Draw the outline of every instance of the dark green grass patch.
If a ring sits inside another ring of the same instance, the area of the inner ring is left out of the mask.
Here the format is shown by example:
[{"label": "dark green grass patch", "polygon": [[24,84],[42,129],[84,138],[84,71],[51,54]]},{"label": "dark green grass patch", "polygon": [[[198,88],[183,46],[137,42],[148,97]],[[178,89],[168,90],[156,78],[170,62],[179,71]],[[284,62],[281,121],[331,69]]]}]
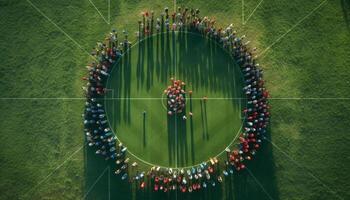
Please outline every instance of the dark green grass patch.
[{"label": "dark green grass patch", "polygon": [[[245,104],[242,91],[243,85],[243,79],[238,67],[228,53],[217,44],[194,33],[168,32],[148,38],[138,43],[128,51],[120,61],[114,67],[107,85],[109,93],[106,97],[106,108],[110,123],[119,139],[128,147],[130,152],[149,163],[165,166],[176,167],[198,164],[220,154],[228,146],[233,143],[241,128],[241,111]],[[170,84],[170,78],[180,79],[185,82],[187,92],[193,90],[191,97],[187,94],[186,105],[184,112],[175,116],[167,116],[166,96],[163,92]],[[202,97],[208,97],[209,101],[203,101]],[[187,116],[187,120],[183,120],[183,116]],[[193,112],[192,118],[188,112]]]}]

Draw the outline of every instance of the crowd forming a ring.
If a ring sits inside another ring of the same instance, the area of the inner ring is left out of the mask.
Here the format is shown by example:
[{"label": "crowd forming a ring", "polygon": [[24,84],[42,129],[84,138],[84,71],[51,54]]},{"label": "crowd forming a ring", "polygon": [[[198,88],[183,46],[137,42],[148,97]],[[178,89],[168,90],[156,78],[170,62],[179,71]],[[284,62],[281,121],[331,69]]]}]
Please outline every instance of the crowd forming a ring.
[{"label": "crowd forming a ring", "polygon": [[247,100],[247,106],[242,111],[244,115],[243,128],[239,138],[239,145],[225,149],[227,159],[212,158],[196,166],[185,168],[167,168],[156,166],[150,166],[150,170],[142,171],[138,169],[139,162],[130,160],[127,154],[128,150],[115,136],[108,122],[104,105],[104,97],[107,92],[106,82],[113,67],[117,67],[116,63],[131,46],[127,31],[122,31],[121,38],[116,30],[112,30],[103,43],[99,42],[92,51],[92,55],[95,59],[87,66],[88,74],[82,78],[87,83],[83,88],[86,98],[85,109],[83,115],[85,135],[88,145],[94,148],[95,153],[101,155],[107,160],[112,160],[116,165],[115,174],[123,180],[128,181],[140,189],[148,187],[157,192],[167,192],[171,191],[192,192],[211,187],[216,187],[224,181],[226,177],[245,169],[248,161],[253,159],[256,153],[260,149],[266,134],[270,116],[268,102],[269,92],[264,88],[263,72],[259,67],[255,54],[256,48],[249,48],[245,36],[239,36],[232,24],[226,27],[216,27],[216,21],[208,17],[201,17],[199,9],[178,8],[176,12],[171,12],[166,8],[157,19],[153,11],[142,13],[142,20],[138,21],[138,30],[135,35],[141,40],[151,36],[156,33],[183,32],[192,32],[200,34],[221,44],[231,55],[239,66],[244,78],[244,86],[243,91]]}]

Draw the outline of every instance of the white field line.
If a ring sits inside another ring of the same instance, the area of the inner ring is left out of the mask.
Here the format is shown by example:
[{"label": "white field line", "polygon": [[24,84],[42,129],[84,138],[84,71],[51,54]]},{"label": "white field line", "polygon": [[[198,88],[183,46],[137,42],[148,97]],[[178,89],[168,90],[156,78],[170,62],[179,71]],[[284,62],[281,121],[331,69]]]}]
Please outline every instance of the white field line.
[{"label": "white field line", "polygon": [[44,178],[33,187],[25,193],[24,194],[23,196],[25,196],[31,192],[39,186],[48,179],[58,170],[67,162],[76,154],[87,144],[85,144],[80,147],[80,148],[75,151],[67,158],[60,164],[50,173]]},{"label": "white field line", "polygon": [[319,97],[321,98],[317,97],[304,97],[306,98],[302,97],[278,97],[276,98],[268,98],[270,101],[270,99],[273,100],[350,100],[350,97]]},{"label": "white field line", "polygon": [[[0,98],[0,100],[86,100],[86,98],[84,97],[46,97],[32,97],[34,98],[26,97],[2,97],[4,98]],[[275,98],[268,98],[268,100],[350,100],[350,97],[320,97],[322,98],[314,97],[279,97]],[[148,97],[129,97],[127,98],[102,98],[100,99],[111,100],[161,100],[165,98],[159,97],[154,97],[156,98]],[[215,97],[211,98],[209,97],[206,99],[211,100],[233,100],[248,99],[239,97],[235,98],[228,98],[222,97],[224,98],[216,97]],[[202,98],[191,98],[194,100],[200,100],[204,98]]]},{"label": "white field line", "polygon": [[93,7],[95,8],[98,13],[107,24],[110,25],[110,0],[108,0],[108,20],[105,19],[105,18],[100,11],[91,0],[88,0]]},{"label": "white field line", "polygon": [[274,200],[271,196],[263,186],[260,182],[253,174],[248,168],[246,168],[247,170],[254,180],[260,187],[263,191],[269,198],[269,199]]},{"label": "white field line", "polygon": [[[177,123],[177,117],[175,113],[175,153],[176,151],[175,156],[175,166],[177,169],[178,165],[178,160],[180,159],[178,159],[180,152],[180,150],[178,146],[178,134],[177,125],[178,121]],[[177,78],[177,59],[176,54],[177,56],[177,50],[176,45],[175,43],[175,47],[172,48],[176,49],[173,51],[174,56],[173,54],[174,60],[174,73],[175,81]],[[176,0],[174,0],[174,12],[176,12]]]},{"label": "white field line", "polygon": [[309,13],[300,20],[288,30],[283,34],[274,42],[264,50],[258,55],[260,57],[267,52],[270,48],[276,44],[282,39],[290,32],[293,30],[306,19],[316,11],[324,4],[329,0],[324,0]]},{"label": "white field line", "polygon": [[82,50],[85,52],[91,57],[95,60],[97,59],[94,57],[85,49],[75,40],[69,35],[61,28],[47,16],[35,5],[29,0],[26,0],[32,7],[44,17],[51,23],[67,37]]},{"label": "white field line", "polygon": [[112,0],[108,0],[108,18],[109,26],[111,21],[111,15],[110,17],[111,11],[110,13],[111,7],[111,2],[110,1]]},{"label": "white field line", "polygon": [[269,142],[278,150],[286,157],[290,160],[297,166],[304,169],[310,176],[318,182],[325,188],[335,196],[339,199],[343,200],[343,198],[338,195],[338,193],[333,190],[327,185],[316,176],[307,168],[302,165],[291,157],[283,150],[274,143],[268,139],[266,137],[265,140]]},{"label": "white field line", "polygon": [[108,170],[108,199],[111,200],[111,187],[110,178],[111,170],[109,165]]},{"label": "white field line", "polygon": [[241,3],[241,7],[242,21],[243,26],[245,24],[244,21],[244,0],[242,0]]},{"label": "white field line", "polygon": [[245,21],[243,21],[243,25],[245,25],[253,15],[257,9],[261,4],[264,0],[261,0],[258,4],[254,9],[250,15],[249,15]]},{"label": "white field line", "polygon": [[[105,173],[107,171],[111,172],[110,171],[110,166],[107,166],[102,172],[92,185],[85,194],[82,199],[84,200],[94,187],[102,177]],[[110,174],[107,175],[110,176]]]}]

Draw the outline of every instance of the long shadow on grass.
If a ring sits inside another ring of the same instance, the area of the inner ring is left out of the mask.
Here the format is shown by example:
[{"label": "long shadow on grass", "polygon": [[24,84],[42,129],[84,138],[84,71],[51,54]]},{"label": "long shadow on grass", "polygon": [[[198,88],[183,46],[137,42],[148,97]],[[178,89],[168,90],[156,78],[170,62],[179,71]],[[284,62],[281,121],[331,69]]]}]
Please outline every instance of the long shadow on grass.
[{"label": "long shadow on grass", "polygon": [[168,152],[169,166],[172,166],[176,164],[175,162],[176,158],[176,146],[175,142],[176,138],[175,131],[176,124],[175,120],[176,120],[175,116],[173,116],[167,115],[167,119],[168,137]]},{"label": "long shadow on grass", "polygon": [[341,1],[341,5],[343,12],[344,18],[347,25],[347,27],[350,31],[350,1],[348,0],[339,0]]},{"label": "long shadow on grass", "polygon": [[172,191],[165,193],[161,191],[159,192],[155,192],[150,189],[144,191],[140,191],[136,193],[136,199],[139,200],[192,200],[225,200],[228,198],[225,198],[223,185],[218,184],[214,187],[211,186],[207,188],[203,189],[199,191],[195,191],[191,193],[184,193],[177,191]]},{"label": "long shadow on grass", "polygon": [[[180,166],[184,166],[188,165],[188,153],[187,134],[187,126],[188,120],[183,119],[183,114],[181,114],[177,116],[176,124],[177,128],[178,146],[177,145],[178,153],[178,165]],[[186,109],[184,109],[183,113],[186,113]]]},{"label": "long shadow on grass", "polygon": [[[226,97],[230,98],[243,97],[242,89],[243,87],[243,77],[238,66],[227,50],[223,49],[216,41],[205,38],[204,37],[194,33],[187,33],[181,32],[177,34],[179,46],[178,65],[177,74],[182,78],[191,84],[194,96],[198,97],[205,96],[206,93],[199,94],[195,92],[201,89],[213,93],[218,93],[218,97]],[[235,105],[239,105],[239,101],[236,99],[232,99],[232,103]]]},{"label": "long shadow on grass", "polygon": [[145,54],[144,56],[145,48],[145,42],[142,41],[138,43],[138,56],[137,61],[136,76],[138,77],[137,80],[137,90],[140,90],[145,78],[144,77],[144,67]]},{"label": "long shadow on grass", "polygon": [[114,175],[115,163],[111,161],[106,161],[103,157],[99,155],[95,155],[95,149],[85,145],[85,166],[85,176],[84,193],[82,199],[84,196],[86,200],[102,200],[109,199],[109,195],[111,199],[121,199],[125,200],[132,199],[132,192],[131,187],[129,183],[120,179],[120,176]]},{"label": "long shadow on grass", "polygon": [[147,117],[146,116],[146,112],[144,112],[143,115],[143,147],[146,147],[147,142],[146,139],[146,121]]},{"label": "long shadow on grass", "polygon": [[209,140],[208,125],[207,109],[207,105],[206,101],[202,100],[200,100],[201,112],[202,129],[202,134],[203,140]]},{"label": "long shadow on grass", "polygon": [[168,139],[169,165],[172,166],[177,167],[186,166],[188,163],[188,159],[189,155],[188,154],[187,133],[187,119],[183,119],[183,113],[186,113],[186,109],[184,109],[183,112],[175,115],[169,115],[167,116],[168,120],[167,125],[168,123]]},{"label": "long shadow on grass", "polygon": [[[191,115],[190,118],[190,130],[191,146],[191,159],[192,163],[190,164],[194,165],[195,163],[195,152],[194,135],[194,128],[193,119]],[[191,97],[190,96],[190,101],[189,99],[190,105],[189,105],[190,107],[190,111],[192,114],[193,110],[193,101]]]},{"label": "long shadow on grass", "polygon": [[150,37],[146,39],[147,47],[147,75],[146,88],[148,92],[153,84],[154,64],[154,56],[153,37]]},{"label": "long shadow on grass", "polygon": [[[234,174],[233,177],[230,177],[225,189],[226,193],[227,199],[242,200],[257,200],[255,199],[264,200],[264,199],[268,200],[272,199],[277,200],[279,199],[279,194],[277,185],[276,180],[275,167],[273,155],[272,150],[272,146],[270,142],[264,141],[263,145],[254,158],[255,159],[247,164],[247,170]],[[271,140],[269,133],[266,137]]]},{"label": "long shadow on grass", "polygon": [[[173,115],[169,116],[168,114],[168,138],[169,166],[179,167],[184,166],[188,164],[188,157],[187,136],[187,120],[184,120],[182,114],[176,114],[178,115]],[[184,112],[186,112],[185,109]]]},{"label": "long shadow on grass", "polygon": [[[139,52],[137,64],[136,77],[139,89],[144,83],[147,89],[151,88],[154,78],[154,74],[161,83],[167,83],[170,77],[175,77],[186,81],[191,84],[193,90],[204,89],[209,92],[222,92],[225,97],[242,97],[242,90],[243,82],[242,75],[239,68],[226,50],[225,50],[216,42],[207,39],[197,34],[181,32],[176,33],[171,31],[147,38],[139,43]],[[236,105],[239,101],[233,100]],[[201,96],[206,94],[197,94]]]},{"label": "long shadow on grass", "polygon": [[[130,49],[124,49],[124,53],[123,57],[119,60],[117,62],[113,67],[111,72],[111,76],[108,80],[107,87],[106,100],[107,98],[106,104],[107,102],[106,108],[114,112],[106,112],[112,120],[109,121],[114,124],[112,124],[113,130],[122,120],[129,125],[131,122],[131,117],[130,113],[131,109],[131,100],[129,99],[131,91],[131,61],[132,57]],[[144,59],[140,58],[141,62]]]}]

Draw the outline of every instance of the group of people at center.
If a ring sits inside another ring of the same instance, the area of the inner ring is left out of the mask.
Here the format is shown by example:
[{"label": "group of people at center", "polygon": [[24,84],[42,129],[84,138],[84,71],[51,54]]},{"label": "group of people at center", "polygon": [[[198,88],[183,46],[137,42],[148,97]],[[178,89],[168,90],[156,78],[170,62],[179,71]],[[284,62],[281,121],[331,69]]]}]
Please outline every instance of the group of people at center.
[{"label": "group of people at center", "polygon": [[168,115],[170,115],[170,116],[175,114],[182,113],[183,112],[185,108],[186,98],[186,93],[185,88],[186,84],[183,81],[179,80],[174,80],[174,78],[171,78],[170,81],[171,81],[171,85],[165,90],[164,91],[167,97],[167,105]]},{"label": "group of people at center", "polygon": [[[123,32],[125,37],[123,41],[119,42],[117,33],[114,29],[106,39],[105,43],[98,43],[93,52],[96,61],[87,66],[90,75],[82,79],[87,81],[87,86],[83,87],[87,98],[84,116],[85,133],[89,146],[94,146],[97,154],[101,154],[107,159],[115,160],[116,168],[115,172],[123,180],[128,180],[139,188],[151,187],[155,191],[167,192],[177,190],[183,192],[192,192],[209,187],[215,187],[225,180],[226,176],[246,168],[246,161],[253,159],[265,138],[270,117],[268,99],[269,95],[264,86],[263,73],[259,66],[254,55],[256,48],[249,50],[248,45],[249,41],[245,41],[245,36],[238,36],[232,24],[224,28],[216,28],[215,20],[208,17],[201,17],[199,9],[178,8],[176,12],[170,13],[169,9],[165,8],[163,13],[156,19],[153,11],[142,13],[142,19],[138,23],[138,30],[137,35],[140,39],[148,37],[157,32],[163,32],[167,33],[171,31],[193,32],[216,41],[222,45],[234,58],[232,62],[237,62],[244,77],[245,85],[243,89],[247,100],[247,107],[242,111],[245,117],[242,132],[239,138],[239,145],[237,149],[226,148],[227,158],[221,165],[217,158],[213,158],[197,166],[175,169],[154,166],[147,172],[135,170],[131,176],[129,166],[138,167],[136,162],[130,164],[130,159],[126,157],[127,149],[124,145],[117,141],[109,126],[102,101],[106,91],[106,81],[112,67],[122,56],[124,51],[130,47],[127,32]],[[168,95],[168,108],[175,108],[174,113],[185,107],[185,86],[182,81],[172,80],[172,85],[164,91]],[[207,96],[203,101],[208,101]],[[180,93],[174,93],[177,89]]]}]

